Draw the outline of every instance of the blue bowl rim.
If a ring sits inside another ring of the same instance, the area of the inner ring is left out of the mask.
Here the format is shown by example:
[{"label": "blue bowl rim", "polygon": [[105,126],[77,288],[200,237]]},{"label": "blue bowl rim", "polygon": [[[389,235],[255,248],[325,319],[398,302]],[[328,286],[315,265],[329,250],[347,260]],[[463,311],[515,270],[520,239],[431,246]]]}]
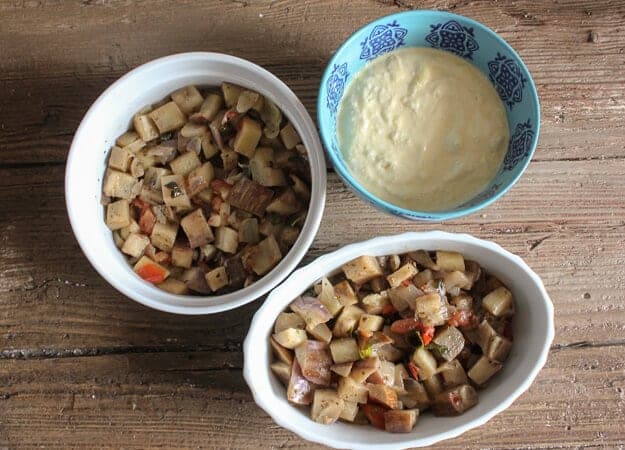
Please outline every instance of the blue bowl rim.
[{"label": "blue bowl rim", "polygon": [[[516,51],[496,32],[485,25],[473,19],[457,14],[439,10],[423,9],[400,12],[378,18],[364,25],[350,35],[334,53],[324,71],[320,84],[317,101],[317,117],[321,138],[327,154],[339,176],[359,196],[383,211],[409,219],[429,221],[446,220],[460,217],[471,214],[492,204],[505,194],[514,186],[525,171],[534,155],[540,131],[540,106],[538,94],[533,78],[526,65]],[[400,207],[386,201],[374,195],[362,187],[347,170],[343,170],[330,149],[330,139],[322,124],[321,115],[322,107],[322,91],[330,75],[337,56],[343,49],[354,43],[360,32],[373,25],[411,16],[421,16],[426,14],[435,14],[452,19],[458,19],[465,22],[498,40],[515,59],[527,76],[531,93],[534,100],[534,113],[536,117],[536,131],[533,137],[529,153],[518,172],[500,191],[472,206],[448,211],[417,211]]]}]

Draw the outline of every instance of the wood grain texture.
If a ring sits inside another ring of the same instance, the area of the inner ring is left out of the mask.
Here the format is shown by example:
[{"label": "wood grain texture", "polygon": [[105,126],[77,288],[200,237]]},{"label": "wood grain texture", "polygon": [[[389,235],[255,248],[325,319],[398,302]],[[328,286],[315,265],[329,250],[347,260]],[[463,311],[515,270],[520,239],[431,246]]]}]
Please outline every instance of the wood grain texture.
[{"label": "wood grain texture", "polygon": [[335,49],[358,27],[380,16],[414,8],[444,9],[470,16],[496,30],[519,52],[531,71],[540,94],[542,119],[539,147],[525,175],[509,194],[476,215],[440,224],[416,224],[384,215],[355,198],[333,173],[329,174],[327,203],[321,228],[303,263],[342,245],[380,235],[435,229],[467,233],[496,242],[524,258],[543,279],[556,308],[556,339],[547,365],[529,391],[488,424],[435,448],[623,448],[625,405],[625,145],[625,3],[607,0],[535,2],[531,1],[361,0],[346,2],[328,0],[116,1],[106,0],[0,1],[0,317],[0,447],[103,448],[319,448],[278,427],[255,405],[241,376],[241,343],[260,300],[232,312],[203,317],[180,317],[146,309],[113,290],[90,266],[74,240],[64,208],[63,166],[73,133],[90,104],[115,79],[136,66],[157,57],[184,51],[216,51],[234,54],[261,64],[288,83],[313,115],[321,73]]},{"label": "wood grain texture", "polygon": [[[74,131],[90,104],[115,79],[134,67],[157,57],[184,51],[219,51],[244,57],[264,66],[281,78],[294,90],[314,117],[317,92],[322,72],[335,49],[356,29],[375,18],[414,7],[447,9],[475,18],[499,32],[521,55],[535,79],[542,104],[542,126],[540,144],[534,159],[541,160],[621,158],[625,129],[621,125],[625,99],[625,27],[620,26],[625,13],[625,3],[606,0],[554,2],[548,5],[531,1],[465,1],[381,2],[360,0],[347,2],[282,0],[269,2],[253,1],[170,2],[166,0],[125,2],[104,0],[52,2],[32,1],[4,1],[0,7],[3,25],[0,31],[0,42],[4,42],[0,65],[0,164],[64,161]],[[21,105],[18,115],[13,109],[16,104]],[[591,30],[595,40],[588,43]]]},{"label": "wood grain texture", "polygon": [[[186,448],[319,448],[276,426],[266,414],[255,405],[241,375],[239,355],[216,350],[211,352],[136,354],[21,361],[5,361],[0,364],[0,421],[6,426],[5,440],[9,446],[44,446],[48,448],[66,448],[73,446],[96,448],[107,447],[142,448],[149,447]],[[591,443],[596,447],[617,448],[625,439],[622,418],[625,413],[625,349],[620,347],[555,350],[533,386],[508,409],[480,428],[433,447],[443,449],[488,448],[507,449],[532,448],[579,448]]]}]

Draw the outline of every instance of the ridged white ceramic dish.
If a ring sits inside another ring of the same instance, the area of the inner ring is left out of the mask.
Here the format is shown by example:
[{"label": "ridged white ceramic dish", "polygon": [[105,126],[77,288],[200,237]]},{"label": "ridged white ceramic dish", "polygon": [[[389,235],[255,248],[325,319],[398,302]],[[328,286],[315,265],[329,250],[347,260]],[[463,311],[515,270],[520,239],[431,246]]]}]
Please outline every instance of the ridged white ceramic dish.
[{"label": "ridged white ceramic dish", "polygon": [[[94,103],[84,117],[73,139],[66,166],[65,191],[67,209],[72,228],[80,246],[95,269],[114,287],[127,296],[147,306],[164,311],[183,314],[209,314],[231,309],[254,300],[272,289],[294,269],[307,251],[317,232],[325,205],[326,185],[326,165],[316,128],[305,108],[289,87],[268,71],[248,61],[228,55],[213,53],[196,52],[172,55],[149,62],[133,70],[112,84]],[[102,182],[109,150],[117,137],[127,130],[134,114],[145,106],[158,102],[175,90],[186,85],[219,85],[223,80],[251,88],[272,99],[294,125],[308,151],[312,178],[311,198],[308,215],[299,237],[290,251],[275,268],[251,286],[229,294],[203,297],[171,294],[155,287],[137,276],[114,243],[111,232],[105,225],[103,208],[100,203]]]},{"label": "ridged white ceramic dish", "polygon": [[[541,280],[522,259],[492,242],[481,240],[466,234],[455,234],[436,231],[420,233],[414,232],[378,238],[346,246],[336,251],[318,258],[307,266],[296,271],[270,294],[254,317],[244,344],[244,376],[258,405],[270,415],[276,423],[311,441],[338,448],[387,450],[430,445],[442,440],[455,437],[468,430],[481,425],[508,407],[529,387],[544,364],[554,335],[553,306]],[[338,271],[341,265],[361,255],[377,256],[405,252],[419,249],[457,251],[478,262],[485,270],[501,279],[515,295],[516,312],[513,323],[514,345],[502,371],[492,381],[486,389],[479,391],[479,404],[458,417],[436,417],[428,413],[421,416],[414,430],[407,434],[390,434],[369,426],[362,426],[341,422],[328,426],[316,423],[310,419],[308,408],[296,408],[286,400],[285,388],[268,368],[272,357],[268,338],[272,332],[275,318],[292,300],[323,276]]]}]

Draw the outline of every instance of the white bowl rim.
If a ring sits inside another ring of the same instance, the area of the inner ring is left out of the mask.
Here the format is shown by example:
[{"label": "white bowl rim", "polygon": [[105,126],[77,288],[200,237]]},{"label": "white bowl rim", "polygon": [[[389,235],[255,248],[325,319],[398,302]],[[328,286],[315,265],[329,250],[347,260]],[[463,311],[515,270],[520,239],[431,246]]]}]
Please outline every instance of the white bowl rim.
[{"label": "white bowl rim", "polygon": [[[243,345],[244,359],[243,375],[251,391],[255,401],[277,424],[297,434],[304,439],[336,448],[353,448],[371,450],[394,450],[400,448],[429,446],[441,441],[456,437],[471,429],[481,426],[498,414],[506,409],[524,392],[528,389],[546,362],[555,333],[554,324],[554,308],[549,296],[539,276],[518,256],[504,249],[496,243],[480,239],[465,233],[451,233],[440,231],[430,231],[426,232],[408,232],[400,234],[380,237],[347,245],[333,252],[321,256],[308,265],[295,271],[279,286],[272,291],[263,304],[255,313]],[[291,280],[306,279],[306,271],[315,266],[331,266],[330,262],[338,252],[347,253],[352,250],[365,249],[372,245],[390,244],[399,240],[417,239],[445,240],[457,243],[473,244],[498,253],[510,260],[524,270],[535,283],[542,295],[542,299],[548,315],[547,320],[549,325],[546,331],[546,337],[538,359],[534,363],[529,375],[510,395],[506,397],[496,406],[477,418],[447,431],[417,439],[407,439],[399,443],[354,445],[347,439],[339,439],[314,433],[303,427],[294,427],[287,417],[274,414],[271,404],[272,394],[264,396],[261,389],[256,389],[254,369],[248,362],[248,357],[258,345],[258,339],[265,339],[263,332],[268,322],[272,327],[274,318],[263,317],[273,302],[281,302],[285,308],[292,298],[286,292],[282,295]]]},{"label": "white bowl rim", "polygon": [[[317,128],[301,101],[285,83],[269,71],[250,61],[227,54],[212,52],[186,52],[160,57],[140,65],[123,75],[102,92],[84,115],[72,141],[66,162],[64,187],[67,213],[73,233],[82,251],[96,271],[114,288],[129,298],[148,307],[165,312],[187,315],[211,314],[230,310],[251,302],[260,298],[287,277],[299,263],[311,245],[319,228],[325,206],[327,175],[326,163]],[[136,277],[138,283],[149,284],[148,289],[157,294],[163,295],[174,301],[179,300],[187,301],[190,299],[208,302],[225,299],[227,303],[217,304],[179,305],[166,303],[136,294],[125,285],[110,275],[95,253],[91,251],[88,242],[88,233],[81,229],[78,209],[73,207],[73,198],[71,193],[72,175],[79,165],[81,156],[78,151],[79,145],[91,118],[104,102],[108,101],[128,79],[162,65],[193,60],[213,61],[245,66],[257,72],[270,82],[273,88],[288,96],[292,107],[304,121],[292,123],[300,132],[302,127],[311,131],[307,147],[313,182],[308,210],[304,225],[296,242],[278,265],[250,286],[230,293],[217,296],[195,296],[170,294]]]}]

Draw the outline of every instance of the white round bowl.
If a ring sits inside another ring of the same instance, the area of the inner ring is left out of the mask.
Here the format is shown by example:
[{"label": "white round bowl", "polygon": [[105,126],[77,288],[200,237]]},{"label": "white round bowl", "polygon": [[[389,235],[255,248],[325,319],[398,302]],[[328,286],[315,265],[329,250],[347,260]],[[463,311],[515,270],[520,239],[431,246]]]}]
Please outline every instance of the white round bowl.
[{"label": "white round bowl", "polygon": [[[255,315],[244,343],[244,376],[258,405],[268,413],[277,424],[294,432],[306,439],[337,448],[388,450],[431,445],[439,441],[455,437],[468,430],[481,425],[506,408],[529,387],[544,364],[554,335],[553,308],[551,301],[539,277],[519,258],[494,243],[478,239],[465,234],[453,234],[436,231],[421,233],[413,232],[374,239],[346,246],[334,252],[320,257],[307,266],[298,270],[272,292]],[[271,371],[269,366],[272,356],[269,340],[276,317],[296,297],[325,275],[337,273],[341,265],[361,255],[378,256],[411,251],[416,249],[457,251],[478,262],[485,270],[501,279],[511,290],[515,297],[516,312],[513,324],[514,344],[501,372],[495,377],[486,389],[479,391],[479,403],[462,415],[455,417],[436,417],[428,413],[420,417],[414,431],[406,434],[394,434],[383,432],[372,427],[339,422],[329,426],[313,422],[309,416],[309,409],[295,407],[287,401],[284,387]]]},{"label": "white round bowl", "polygon": [[[84,117],[74,137],[67,160],[65,182],[66,204],[71,225],[80,246],[95,269],[114,287],[127,296],[147,306],[164,311],[183,314],[209,314],[231,309],[253,301],[273,288],[295,268],[311,245],[319,226],[325,204],[326,168],[323,152],[315,126],[306,110],[296,96],[283,82],[266,70],[246,60],[218,53],[195,52],[172,55],[149,62],[133,70],[112,84],[94,103]],[[170,294],[139,278],[114,243],[110,231],[105,224],[103,207],[100,203],[103,176],[109,151],[118,136],[127,130],[136,111],[147,105],[157,102],[178,88],[188,85],[218,85],[223,81],[229,81],[255,90],[272,99],[294,125],[308,151],[312,178],[311,198],[307,217],[299,237],[290,251],[274,269],[252,285],[229,294],[203,297]]]}]

